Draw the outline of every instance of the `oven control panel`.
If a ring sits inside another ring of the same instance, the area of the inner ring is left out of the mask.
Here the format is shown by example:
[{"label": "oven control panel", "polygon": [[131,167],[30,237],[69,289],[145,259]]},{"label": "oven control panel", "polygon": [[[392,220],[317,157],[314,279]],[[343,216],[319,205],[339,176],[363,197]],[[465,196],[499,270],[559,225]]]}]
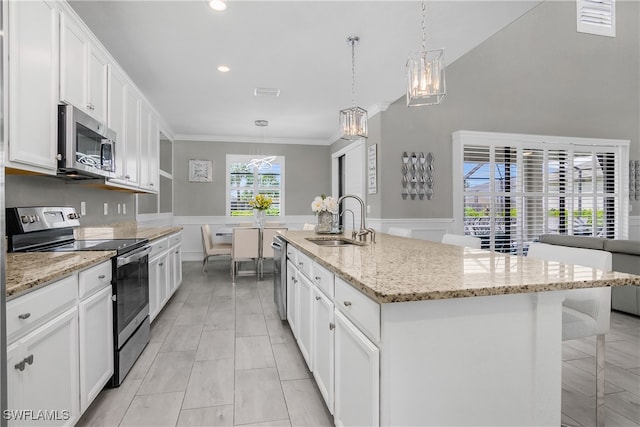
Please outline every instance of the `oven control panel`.
[{"label": "oven control panel", "polygon": [[12,235],[28,233],[28,232],[80,226],[79,215],[73,207],[14,207],[6,209],[7,219],[7,234]]}]

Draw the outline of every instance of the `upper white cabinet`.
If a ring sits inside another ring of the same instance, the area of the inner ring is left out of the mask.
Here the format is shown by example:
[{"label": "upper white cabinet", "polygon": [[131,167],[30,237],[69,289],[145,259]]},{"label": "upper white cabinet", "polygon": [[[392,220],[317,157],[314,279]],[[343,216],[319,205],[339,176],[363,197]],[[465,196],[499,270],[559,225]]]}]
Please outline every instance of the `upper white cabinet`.
[{"label": "upper white cabinet", "polygon": [[127,184],[134,185],[139,185],[138,164],[140,141],[140,102],[138,96],[131,87],[126,87],[125,94],[125,130],[124,135],[126,148],[126,152],[120,155],[124,154],[125,172],[124,178]]},{"label": "upper white cabinet", "polygon": [[145,101],[140,101],[140,146],[139,167],[140,175],[139,184],[141,188],[154,192],[158,191],[159,170],[158,166],[159,160],[159,131],[158,120],[153,114],[149,106]]},{"label": "upper white cabinet", "polygon": [[5,133],[8,144],[6,167],[55,175],[57,167],[57,105],[59,97],[59,54],[58,47],[60,14],[55,2],[41,0],[41,1],[10,1],[3,2],[7,36],[7,51],[3,57],[8,58],[7,91],[4,98],[8,99],[7,119]]},{"label": "upper white cabinet", "polygon": [[126,138],[125,140],[125,99],[127,84],[126,80],[122,73],[114,65],[109,65],[108,70],[108,102],[107,127],[116,132],[115,156],[116,164],[116,175],[120,180],[124,180],[125,172]]},{"label": "upper white cabinet", "polygon": [[89,36],[78,23],[63,13],[60,22],[61,31],[60,38],[60,99],[75,106],[100,121],[106,122],[107,116],[107,69],[108,63],[106,55],[94,44],[90,41]]}]

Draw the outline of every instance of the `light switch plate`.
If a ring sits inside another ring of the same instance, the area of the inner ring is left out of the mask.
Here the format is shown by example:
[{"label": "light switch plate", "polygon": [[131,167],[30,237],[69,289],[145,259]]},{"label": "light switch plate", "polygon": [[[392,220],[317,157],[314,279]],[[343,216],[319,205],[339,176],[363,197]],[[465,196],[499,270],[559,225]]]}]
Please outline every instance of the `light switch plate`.
[{"label": "light switch plate", "polygon": [[80,214],[81,216],[85,216],[86,214],[86,202],[82,201],[80,203]]},{"label": "light switch plate", "polygon": [[104,210],[103,214],[106,215],[108,215],[108,203],[105,202],[103,206],[104,206]]},{"label": "light switch plate", "polygon": [[126,205],[124,202],[122,205],[122,214],[125,215],[126,215]]}]

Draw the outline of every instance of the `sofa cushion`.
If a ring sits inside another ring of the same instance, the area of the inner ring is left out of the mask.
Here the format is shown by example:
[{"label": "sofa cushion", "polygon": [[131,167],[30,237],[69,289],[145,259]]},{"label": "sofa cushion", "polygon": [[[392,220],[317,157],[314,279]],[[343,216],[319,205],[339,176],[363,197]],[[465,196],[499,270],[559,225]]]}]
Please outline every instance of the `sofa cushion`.
[{"label": "sofa cushion", "polygon": [[594,237],[551,234],[546,234],[541,236],[540,237],[540,242],[549,244],[566,246],[589,249],[602,250],[604,249],[606,239]]},{"label": "sofa cushion", "polygon": [[604,249],[610,252],[615,253],[622,253],[632,255],[640,256],[640,241],[630,240],[605,240]]}]

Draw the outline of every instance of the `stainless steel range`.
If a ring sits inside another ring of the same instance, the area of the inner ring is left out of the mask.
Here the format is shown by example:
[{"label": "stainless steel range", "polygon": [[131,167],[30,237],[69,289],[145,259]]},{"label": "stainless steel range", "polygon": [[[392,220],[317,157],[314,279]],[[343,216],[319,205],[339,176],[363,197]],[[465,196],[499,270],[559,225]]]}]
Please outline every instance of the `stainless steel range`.
[{"label": "stainless steel range", "polygon": [[6,209],[8,252],[79,251],[117,251],[112,260],[113,315],[114,323],[114,375],[110,383],[112,387],[119,386],[148,342],[150,337],[148,255],[150,251],[147,239],[74,240],[73,228],[80,226],[79,216],[73,207],[15,207]]}]

